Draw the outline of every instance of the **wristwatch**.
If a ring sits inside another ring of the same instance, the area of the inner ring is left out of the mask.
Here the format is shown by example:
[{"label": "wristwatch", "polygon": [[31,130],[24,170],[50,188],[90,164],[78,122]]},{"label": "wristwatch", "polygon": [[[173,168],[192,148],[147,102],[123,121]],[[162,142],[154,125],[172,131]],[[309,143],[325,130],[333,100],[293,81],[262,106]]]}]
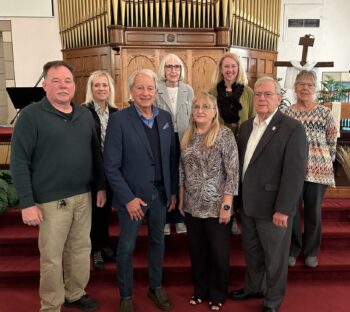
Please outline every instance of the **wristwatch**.
[{"label": "wristwatch", "polygon": [[231,206],[227,204],[224,204],[223,207],[224,210],[227,211],[231,209]]}]

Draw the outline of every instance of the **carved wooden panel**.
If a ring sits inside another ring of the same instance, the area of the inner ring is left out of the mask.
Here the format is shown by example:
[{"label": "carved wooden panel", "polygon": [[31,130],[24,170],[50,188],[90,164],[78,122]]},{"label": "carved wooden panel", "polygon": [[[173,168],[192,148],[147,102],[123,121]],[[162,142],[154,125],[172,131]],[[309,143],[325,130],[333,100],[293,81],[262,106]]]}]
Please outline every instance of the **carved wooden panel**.
[{"label": "carved wooden panel", "polygon": [[192,63],[192,86],[196,94],[201,91],[209,91],[213,84],[212,80],[216,67],[217,62],[218,62],[224,52],[218,53],[218,51],[199,51],[195,50],[193,54]]},{"label": "carved wooden panel", "polygon": [[[111,74],[115,81],[116,93],[116,105],[120,108],[127,106],[129,98],[128,79],[131,73],[138,69],[147,68],[158,71],[160,61],[165,54],[170,53],[175,53],[181,58],[184,64],[186,73],[185,82],[189,84],[193,87],[195,94],[202,90],[207,91],[212,87],[212,78],[217,63],[226,50],[225,48],[215,47],[212,48],[208,47],[204,48],[196,47],[187,48],[167,47],[131,47],[123,46],[115,50],[108,46],[99,46],[101,47],[63,50],[63,58],[75,67],[75,76],[77,87],[75,99],[79,104],[85,100],[86,82],[91,72],[98,69],[102,69],[107,71]],[[251,87],[259,76],[266,75],[274,76],[275,72],[273,62],[277,56],[276,52],[262,51],[252,49],[236,48],[232,48],[233,52],[241,55],[243,64],[248,76]]]},{"label": "carved wooden panel", "polygon": [[138,69],[147,68],[154,70],[157,74],[160,61],[165,54],[172,53],[177,54],[183,61],[185,68],[185,82],[191,85],[196,93],[203,90],[208,91],[212,84],[212,76],[215,70],[216,63],[226,50],[222,48],[212,48],[199,49],[193,48],[189,49],[171,48],[165,49],[157,48],[159,49],[139,47],[122,47],[120,55],[121,57],[122,69],[121,78],[123,82],[122,89],[121,106],[126,106],[129,99],[129,91],[128,89],[127,80],[131,73]]},{"label": "carved wooden panel", "polygon": [[245,69],[246,69],[249,82],[249,84],[252,88],[257,78],[265,75],[274,77],[276,74],[276,67],[272,66],[277,59],[277,52],[261,50],[233,47],[235,48],[229,49],[233,52],[241,56]]},{"label": "carved wooden panel", "polygon": [[110,45],[115,47],[124,46],[144,46],[148,47],[153,46],[173,46],[182,47],[186,46],[191,47],[195,46],[198,47],[227,47],[229,44],[229,28],[224,28],[224,27],[213,29],[202,29],[198,28],[193,30],[178,28],[138,28],[128,27],[124,30],[117,26],[109,26],[109,33]]},{"label": "carved wooden panel", "polygon": [[73,66],[76,85],[76,91],[74,100],[78,103],[84,102],[85,98],[86,88],[86,84],[89,76],[93,71],[98,70],[105,70],[111,74],[115,80],[115,70],[113,64],[115,60],[113,56],[115,52],[108,46],[101,46],[99,47],[87,48],[64,50],[62,51],[64,60],[71,64]]}]

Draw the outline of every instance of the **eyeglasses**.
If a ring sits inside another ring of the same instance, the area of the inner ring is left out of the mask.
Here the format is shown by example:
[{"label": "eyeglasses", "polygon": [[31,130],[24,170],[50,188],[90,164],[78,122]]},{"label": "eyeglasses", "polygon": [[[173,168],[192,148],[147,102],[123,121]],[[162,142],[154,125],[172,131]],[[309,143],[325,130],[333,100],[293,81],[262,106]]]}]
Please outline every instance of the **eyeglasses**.
[{"label": "eyeglasses", "polygon": [[262,96],[264,96],[264,98],[271,98],[277,93],[269,92],[256,92],[258,93],[254,93],[254,97],[259,98]]},{"label": "eyeglasses", "polygon": [[200,105],[193,105],[192,108],[193,111],[199,111],[201,108],[203,111],[207,111],[214,108],[215,107],[213,107],[209,104],[203,104],[202,106]]},{"label": "eyeglasses", "polygon": [[165,69],[169,70],[170,71],[173,69],[175,69],[175,71],[180,71],[181,69],[181,65],[175,64],[177,65],[173,65],[167,64],[169,65],[164,65]]},{"label": "eyeglasses", "polygon": [[296,84],[302,88],[307,87],[307,88],[311,88],[315,87],[315,84],[311,83],[306,83],[300,82]]}]

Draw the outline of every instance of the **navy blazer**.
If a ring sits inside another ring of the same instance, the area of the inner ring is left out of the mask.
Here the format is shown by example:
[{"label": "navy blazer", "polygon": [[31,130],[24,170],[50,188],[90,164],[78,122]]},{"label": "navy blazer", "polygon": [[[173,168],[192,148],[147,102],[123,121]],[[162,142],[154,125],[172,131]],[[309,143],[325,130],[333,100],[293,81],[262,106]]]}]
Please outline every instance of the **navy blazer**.
[{"label": "navy blazer", "polygon": [[[304,128],[301,123],[296,120],[285,115],[278,110],[271,120],[259,142],[253,154],[244,176],[243,182],[241,181],[240,195],[242,208],[247,216],[271,220],[273,215],[277,211],[292,216],[296,213],[296,203],[302,191],[306,170],[308,149],[308,145]],[[238,138],[238,143],[240,158],[241,174],[248,141],[253,128],[253,118],[242,124]]]},{"label": "navy blazer", "polygon": [[[140,198],[147,203],[150,202],[154,187],[154,179],[155,171],[153,155],[144,127],[143,122],[138,114],[133,104],[129,107],[117,112],[110,116],[106,136],[104,148],[104,162],[105,174],[113,192],[113,206],[117,208],[121,208],[136,197]],[[168,202],[172,195],[176,195],[175,144],[175,139],[171,115],[165,111],[159,108],[159,114],[156,118],[158,128],[160,144],[164,185]]]}]

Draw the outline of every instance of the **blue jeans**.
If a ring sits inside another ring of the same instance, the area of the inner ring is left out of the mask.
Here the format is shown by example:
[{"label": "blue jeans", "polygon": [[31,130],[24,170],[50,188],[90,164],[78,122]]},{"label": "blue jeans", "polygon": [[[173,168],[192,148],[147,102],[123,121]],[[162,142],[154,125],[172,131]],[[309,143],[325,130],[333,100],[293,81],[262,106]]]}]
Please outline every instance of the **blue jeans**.
[{"label": "blue jeans", "polygon": [[[152,195],[152,199],[147,206],[142,208],[148,219],[148,261],[149,287],[153,289],[161,287],[162,281],[164,246],[164,230],[166,215],[166,207],[165,192],[162,187],[155,187]],[[133,221],[130,217],[126,208],[120,208],[118,213],[120,228],[120,233],[117,248],[117,275],[119,286],[121,300],[132,297],[133,277],[133,272],[132,259],[139,230],[143,220]]]}]

